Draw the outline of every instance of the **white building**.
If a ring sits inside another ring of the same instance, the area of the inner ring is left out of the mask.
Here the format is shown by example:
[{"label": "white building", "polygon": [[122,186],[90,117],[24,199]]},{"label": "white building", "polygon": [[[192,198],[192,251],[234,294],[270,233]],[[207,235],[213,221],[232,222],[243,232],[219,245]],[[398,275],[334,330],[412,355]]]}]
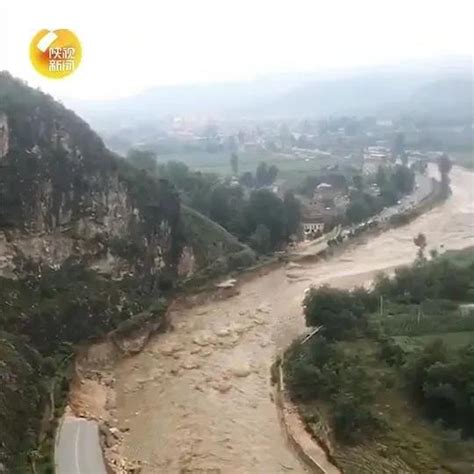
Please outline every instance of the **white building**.
[{"label": "white building", "polygon": [[314,234],[323,233],[324,231],[324,222],[320,219],[306,219],[308,220],[304,220],[302,224],[305,237],[308,237]]}]

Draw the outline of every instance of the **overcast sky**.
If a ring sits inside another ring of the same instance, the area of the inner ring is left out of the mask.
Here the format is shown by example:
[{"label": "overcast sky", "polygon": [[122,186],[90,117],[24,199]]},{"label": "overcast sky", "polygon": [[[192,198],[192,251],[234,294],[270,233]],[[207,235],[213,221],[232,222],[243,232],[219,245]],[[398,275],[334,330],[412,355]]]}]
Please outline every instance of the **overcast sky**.
[{"label": "overcast sky", "polygon": [[[392,63],[402,60],[450,55],[472,55],[472,0],[171,0],[135,0],[123,2],[116,0],[87,0],[74,2],[49,0],[9,0],[8,6],[0,5],[0,70],[5,69],[59,98],[111,98],[129,95],[154,85],[245,79],[276,72],[316,71],[327,68],[342,68]],[[83,61],[78,70],[70,77],[60,80],[42,79],[31,67],[28,55],[29,44],[34,34],[42,28],[52,29],[69,28],[77,34],[83,45]]]}]

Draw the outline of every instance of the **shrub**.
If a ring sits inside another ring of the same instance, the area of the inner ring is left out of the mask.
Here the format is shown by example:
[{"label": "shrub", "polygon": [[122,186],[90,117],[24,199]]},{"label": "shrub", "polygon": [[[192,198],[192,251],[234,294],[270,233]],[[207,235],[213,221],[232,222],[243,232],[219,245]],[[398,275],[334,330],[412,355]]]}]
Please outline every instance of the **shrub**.
[{"label": "shrub", "polygon": [[336,438],[346,444],[357,444],[374,435],[384,429],[385,424],[381,418],[375,414],[369,406],[359,400],[351,394],[343,393],[336,397],[333,409],[333,422]]},{"label": "shrub", "polygon": [[330,394],[339,383],[337,377],[337,370],[334,370],[336,365],[339,364],[343,356],[342,352],[333,344],[331,344],[323,337],[319,336],[315,336],[301,346],[300,340],[296,340],[287,351],[284,363],[285,382],[289,390],[292,397],[296,399],[307,400],[318,398]]},{"label": "shrub", "polygon": [[385,361],[388,365],[393,366],[397,366],[399,367],[403,365],[405,361],[405,354],[401,347],[397,344],[390,338],[382,338],[380,342],[380,355],[381,359]]},{"label": "shrub", "polygon": [[359,333],[366,331],[368,323],[365,313],[372,310],[376,304],[376,299],[369,293],[365,290],[360,288],[351,292],[326,286],[323,286],[317,289],[312,289],[306,296],[303,303],[306,322],[306,326],[323,326],[324,334],[328,339],[334,340],[338,340],[355,337]]}]

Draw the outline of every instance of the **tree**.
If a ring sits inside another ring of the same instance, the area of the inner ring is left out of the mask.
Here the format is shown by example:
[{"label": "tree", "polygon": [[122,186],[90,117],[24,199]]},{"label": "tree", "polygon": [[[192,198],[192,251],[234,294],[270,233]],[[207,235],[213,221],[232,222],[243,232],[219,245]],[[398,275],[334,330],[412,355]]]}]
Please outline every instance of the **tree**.
[{"label": "tree", "polygon": [[394,205],[397,201],[400,194],[395,185],[392,179],[389,179],[385,184],[380,190],[380,196],[382,200],[382,206],[390,206]]},{"label": "tree", "polygon": [[430,253],[430,256],[432,260],[435,260],[439,255],[439,253],[437,249],[431,249],[429,253]]},{"label": "tree", "polygon": [[271,165],[268,170],[267,175],[267,180],[266,184],[269,185],[273,184],[277,176],[279,171],[276,165]]},{"label": "tree", "polygon": [[155,174],[157,170],[157,160],[156,155],[154,152],[146,150],[131,149],[127,154],[127,160],[139,169],[143,170],[151,174]]},{"label": "tree", "polygon": [[270,252],[272,248],[271,236],[270,231],[264,224],[259,224],[254,232],[250,237],[249,242],[252,248],[258,252],[262,254],[266,254]]},{"label": "tree", "polygon": [[367,219],[372,215],[373,211],[371,204],[369,201],[367,196],[363,194],[364,195],[358,195],[352,198],[350,203],[346,211],[346,217],[349,223],[358,223]]},{"label": "tree", "polygon": [[452,163],[448,155],[445,153],[438,159],[438,166],[441,178],[441,189],[444,196],[448,196],[450,191],[449,185],[450,181],[449,178],[449,174],[452,168]]},{"label": "tree", "polygon": [[167,179],[173,183],[178,189],[185,190],[189,181],[190,171],[186,164],[176,161],[168,161],[167,163],[159,167],[159,176],[163,178]]},{"label": "tree", "polygon": [[404,151],[403,151],[400,156],[401,162],[403,166],[407,166],[408,164],[408,154]]},{"label": "tree", "polygon": [[318,333],[302,345],[300,340],[296,340],[290,347],[286,355],[284,365],[285,381],[292,397],[301,400],[313,400],[320,397],[330,396],[340,384],[338,372],[332,369],[336,366],[338,369],[344,357],[343,351],[334,344],[328,341]]},{"label": "tree", "polygon": [[393,174],[392,181],[396,189],[399,194],[407,194],[413,191],[415,180],[414,171],[405,166],[399,165],[396,166]]},{"label": "tree", "polygon": [[240,236],[243,224],[242,219],[242,210],[244,206],[244,199],[242,190],[239,186],[235,187],[231,187],[220,184],[213,189],[210,196],[209,209],[209,216],[218,223],[235,235]]},{"label": "tree", "polygon": [[460,429],[463,435],[472,436],[474,429],[474,408],[472,400],[472,394],[474,383],[474,345],[467,345],[458,350],[454,350],[445,345],[442,340],[438,339],[412,354],[405,368],[405,372],[414,400],[419,403],[431,419],[442,421],[451,427]]},{"label": "tree", "polygon": [[384,424],[367,403],[364,403],[352,394],[343,393],[336,397],[333,413],[333,419],[336,438],[347,444],[356,444],[373,435],[377,432],[381,430]]},{"label": "tree", "polygon": [[248,172],[243,173],[240,178],[240,184],[246,187],[251,188],[254,186],[254,181],[255,181],[253,176],[252,173],[247,171]]},{"label": "tree", "polygon": [[278,169],[275,165],[267,166],[266,162],[260,162],[257,168],[256,173],[255,179],[257,187],[261,187],[271,185],[275,180],[278,174]]},{"label": "tree", "polygon": [[380,189],[381,189],[386,185],[387,181],[387,176],[385,168],[383,166],[379,165],[377,171],[375,180]]},{"label": "tree", "polygon": [[257,187],[261,187],[265,185],[267,180],[268,168],[266,163],[264,162],[260,162],[257,168],[255,177],[256,185]]},{"label": "tree", "polygon": [[270,232],[271,247],[276,248],[279,244],[285,240],[286,232],[286,218],[283,203],[280,198],[270,191],[264,190],[257,190],[251,194],[244,213],[248,235],[254,233],[260,223],[265,225]]},{"label": "tree", "polygon": [[426,236],[422,233],[420,233],[413,239],[414,243],[418,249],[417,253],[417,257],[419,261],[424,261],[425,257],[424,252],[427,245],[427,241]]},{"label": "tree", "polygon": [[328,287],[330,286],[323,286],[317,289],[312,288],[305,298],[303,303],[306,325],[314,327],[322,325],[324,329],[324,336],[331,340],[338,340],[355,336],[358,331],[366,329],[367,321],[363,316],[366,310],[365,301],[360,295],[355,295],[349,291]]},{"label": "tree", "polygon": [[353,177],[353,182],[354,186],[358,191],[362,191],[363,189],[363,179],[361,175],[356,175],[354,176]]},{"label": "tree", "polygon": [[286,222],[287,226],[286,232],[286,236],[287,240],[292,234],[298,234],[301,218],[301,205],[300,201],[296,198],[292,192],[289,191],[285,193],[283,201],[285,213]]},{"label": "tree", "polygon": [[239,166],[239,159],[237,154],[236,153],[232,153],[231,156],[230,161],[232,172],[234,176],[238,176]]},{"label": "tree", "polygon": [[404,153],[405,155],[405,138],[404,134],[399,132],[395,135],[394,140],[392,152],[393,152],[393,157],[396,161],[396,158],[401,157]]}]

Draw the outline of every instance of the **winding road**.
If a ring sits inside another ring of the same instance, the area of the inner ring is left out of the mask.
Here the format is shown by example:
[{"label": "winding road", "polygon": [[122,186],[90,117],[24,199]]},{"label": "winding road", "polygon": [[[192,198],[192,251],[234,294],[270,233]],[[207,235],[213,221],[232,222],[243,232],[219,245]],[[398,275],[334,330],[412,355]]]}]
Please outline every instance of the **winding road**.
[{"label": "winding road", "polygon": [[377,272],[393,270],[397,266],[412,262],[417,251],[412,238],[420,232],[426,233],[429,249],[460,249],[474,244],[474,174],[455,166],[451,172],[452,196],[440,206],[428,212],[406,226],[391,230],[349,247],[340,255],[323,262],[311,263],[300,266],[293,264],[275,269],[262,276],[250,278],[239,284],[240,293],[225,300],[211,301],[189,308],[176,308],[173,315],[174,331],[156,337],[142,354],[121,361],[115,370],[118,424],[128,429],[124,436],[125,457],[143,461],[143,474],[203,473],[272,474],[307,472],[286,443],[271,396],[269,369],[275,354],[305,329],[301,307],[304,289],[310,284],[328,284],[346,288],[369,283]]}]

